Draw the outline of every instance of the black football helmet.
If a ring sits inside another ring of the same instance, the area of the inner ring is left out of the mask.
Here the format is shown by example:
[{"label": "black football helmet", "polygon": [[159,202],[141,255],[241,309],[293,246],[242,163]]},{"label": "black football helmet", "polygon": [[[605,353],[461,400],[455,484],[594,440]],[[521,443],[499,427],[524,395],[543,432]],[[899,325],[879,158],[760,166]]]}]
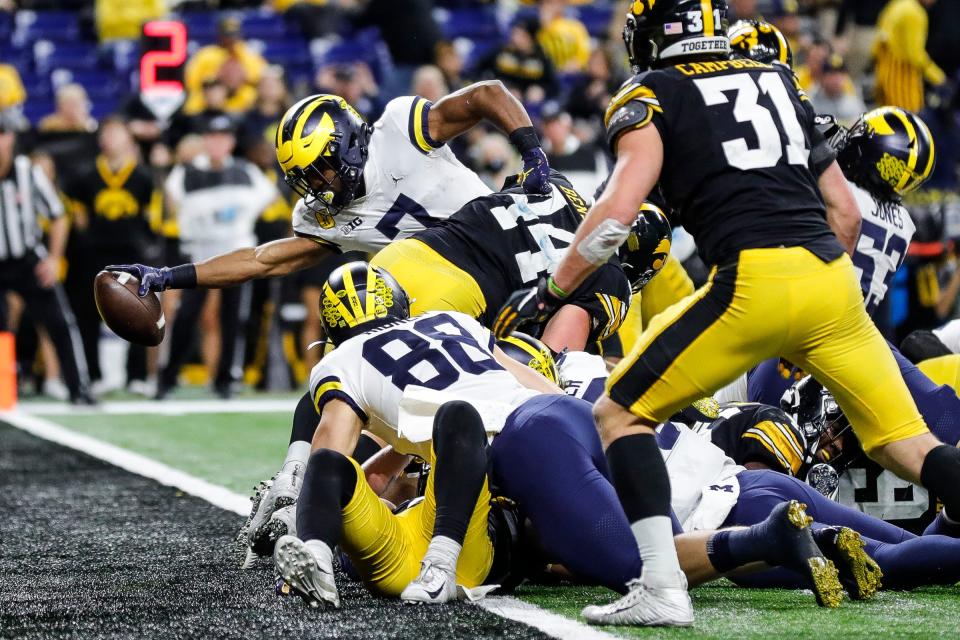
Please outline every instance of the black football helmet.
[{"label": "black football helmet", "polygon": [[786,38],[780,30],[775,26],[762,20],[752,19],[748,20],[740,20],[730,26],[728,33],[731,51],[731,58],[745,58],[768,64],[777,62],[792,68],[793,62],[792,50]]},{"label": "black football helmet", "polygon": [[340,344],[351,337],[369,330],[389,319],[406,319],[410,316],[409,301],[406,292],[388,272],[362,261],[354,261],[341,266],[334,270],[323,285],[320,304],[321,322],[329,340],[335,344]]},{"label": "black football helmet", "polygon": [[372,130],[359,113],[340,96],[328,94],[320,94],[307,97],[295,104],[286,112],[277,128],[275,144],[277,158],[287,183],[304,201],[305,205],[318,214],[318,222],[325,228],[332,228],[334,224],[332,217],[355,198],[362,184],[362,174],[369,152],[369,141]]},{"label": "black football helmet", "polygon": [[523,332],[513,331],[511,334],[500,340],[496,344],[504,353],[514,360],[538,372],[555,384],[559,384],[559,375],[553,353],[543,342]]},{"label": "black football helmet", "polygon": [[666,262],[670,251],[672,234],[670,224],[662,210],[651,202],[644,202],[626,240],[620,247],[618,253],[621,265],[631,284],[631,289],[635,293],[641,290],[660,270]]},{"label": "black football helmet", "polygon": [[679,58],[694,56],[717,55],[725,57],[729,54],[730,47],[727,35],[727,0],[635,0],[630,7],[622,34],[629,58],[635,74],[657,65],[661,62],[672,62]]},{"label": "black football helmet", "polygon": [[928,127],[918,116],[899,107],[885,106],[864,113],[848,131],[840,130],[832,136],[831,143],[838,152],[837,161],[847,178],[880,199],[898,201],[900,197],[915,190],[929,178],[935,166],[936,158],[934,142]]},{"label": "black football helmet", "polygon": [[780,400],[781,409],[791,417],[803,432],[806,442],[806,449],[804,453],[804,468],[819,462],[825,462],[841,473],[863,455],[863,451],[854,433],[848,420],[832,394],[811,376],[807,375],[789,388]]}]

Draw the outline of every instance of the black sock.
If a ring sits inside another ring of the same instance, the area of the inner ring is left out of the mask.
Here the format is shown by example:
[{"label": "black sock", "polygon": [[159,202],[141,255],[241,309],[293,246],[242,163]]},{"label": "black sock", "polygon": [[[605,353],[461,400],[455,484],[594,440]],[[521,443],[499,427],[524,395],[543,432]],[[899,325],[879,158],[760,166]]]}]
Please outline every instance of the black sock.
[{"label": "black sock", "polygon": [[482,420],[475,408],[466,402],[452,401],[441,406],[434,419],[433,438],[433,447],[436,458],[432,472],[436,502],[436,515],[433,536],[444,536],[459,544],[463,544],[468,525],[486,476],[488,463],[487,448],[487,438]]},{"label": "black sock", "polygon": [[290,443],[297,441],[302,441],[311,442],[315,431],[318,425],[320,417],[317,412],[309,391],[301,397],[296,407],[293,419]]},{"label": "black sock", "polygon": [[342,510],[353,496],[357,481],[357,470],[347,457],[337,452],[327,449],[320,449],[312,454],[306,469],[302,490],[298,499],[297,512],[297,524],[298,536],[305,541],[316,539],[325,542],[331,550],[338,543],[342,533]]},{"label": "black sock", "polygon": [[665,464],[653,434],[635,434],[619,438],[610,444],[606,452],[612,483],[615,488],[628,520],[632,524],[643,519],[656,516],[665,516],[669,518],[671,497],[669,479]]},{"label": "black sock", "polygon": [[960,517],[960,448],[944,444],[931,450],[924,459],[921,469],[920,479],[923,486],[928,489],[943,503],[949,517],[953,519]]}]

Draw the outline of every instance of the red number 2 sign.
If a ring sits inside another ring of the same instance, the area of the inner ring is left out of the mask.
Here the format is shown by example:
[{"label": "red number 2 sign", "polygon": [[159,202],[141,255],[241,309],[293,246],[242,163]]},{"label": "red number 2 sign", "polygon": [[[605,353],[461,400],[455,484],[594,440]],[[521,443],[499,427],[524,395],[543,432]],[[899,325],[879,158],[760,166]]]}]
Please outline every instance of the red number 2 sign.
[{"label": "red number 2 sign", "polygon": [[170,37],[169,49],[163,50],[154,50],[144,53],[140,62],[140,79],[141,91],[145,93],[153,91],[170,92],[183,92],[183,84],[178,80],[157,80],[157,68],[178,67],[184,63],[187,53],[187,32],[186,27],[183,23],[174,21],[153,21],[143,25],[143,34],[148,37]]}]

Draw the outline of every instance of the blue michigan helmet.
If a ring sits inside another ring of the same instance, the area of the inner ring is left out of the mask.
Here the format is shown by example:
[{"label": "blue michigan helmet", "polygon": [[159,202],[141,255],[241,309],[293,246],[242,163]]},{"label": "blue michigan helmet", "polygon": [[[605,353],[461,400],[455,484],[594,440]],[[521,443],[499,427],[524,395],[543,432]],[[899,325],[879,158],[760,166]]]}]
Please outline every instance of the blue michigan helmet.
[{"label": "blue michigan helmet", "polygon": [[727,34],[727,0],[636,0],[631,3],[622,34],[632,68],[638,73],[662,62],[669,63],[682,61],[684,57],[714,55],[727,56],[730,49]]},{"label": "blue michigan helmet", "polygon": [[321,322],[329,340],[335,344],[340,344],[351,337],[369,330],[389,319],[406,319],[410,316],[409,302],[406,292],[388,272],[362,261],[354,261],[341,266],[334,270],[323,285],[320,304]]}]

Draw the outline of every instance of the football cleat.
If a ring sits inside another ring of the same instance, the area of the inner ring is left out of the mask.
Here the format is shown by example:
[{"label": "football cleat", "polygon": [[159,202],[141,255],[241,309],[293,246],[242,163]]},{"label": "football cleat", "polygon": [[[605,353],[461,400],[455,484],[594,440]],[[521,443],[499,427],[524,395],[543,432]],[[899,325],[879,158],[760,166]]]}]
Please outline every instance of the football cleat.
[{"label": "football cleat", "polygon": [[834,608],[839,607],[843,598],[843,589],[839,580],[837,568],[832,561],[824,557],[817,546],[811,533],[810,524],[814,521],[805,511],[806,505],[795,500],[780,503],[775,507],[768,518],[772,525],[770,532],[777,541],[777,547],[780,551],[779,564],[804,576],[815,596],[818,604],[823,607]]},{"label": "football cleat", "polygon": [[873,598],[881,587],[882,572],[877,564],[867,553],[864,548],[864,543],[859,533],[847,527],[825,527],[814,532],[813,537],[824,556],[833,562],[838,569],[841,582],[852,600],[868,600]]},{"label": "football cleat", "polygon": [[279,577],[277,585],[278,594],[285,595],[291,591],[301,597],[311,608],[340,608],[340,602],[333,571],[332,552],[327,545],[319,541],[311,541],[305,542],[291,535],[281,537],[277,542],[274,551],[274,563]]},{"label": "football cleat", "polygon": [[420,574],[401,592],[400,599],[407,604],[436,604],[449,602],[457,600],[457,593],[456,576],[454,571],[434,564],[429,560],[423,560],[421,564]]},{"label": "football cleat", "polygon": [[693,625],[694,617],[692,604],[687,588],[686,578],[681,574],[679,587],[657,588],[645,584],[643,576],[627,583],[628,593],[610,604],[598,606],[594,605],[586,607],[581,614],[589,624],[603,625],[661,626],[686,627]]},{"label": "football cleat", "polygon": [[282,536],[289,535],[297,536],[296,521],[296,503],[278,509],[271,515],[270,519],[257,530],[250,535],[250,548],[257,556],[268,556],[272,554],[276,543]]},{"label": "football cleat", "polygon": [[[248,536],[248,545],[253,548],[253,537],[270,519],[276,510],[295,504],[301,488],[305,469],[305,465],[297,465],[293,473],[278,473],[269,483],[269,488],[263,495],[257,505],[257,509],[252,514],[247,528]],[[270,555],[269,550],[263,555]]]},{"label": "football cleat", "polygon": [[249,545],[250,533],[250,525],[260,508],[261,503],[264,496],[270,488],[271,481],[261,481],[253,488],[254,494],[250,497],[251,503],[251,510],[240,530],[237,535],[234,546],[238,553],[244,557],[241,568],[246,570],[253,567],[256,557],[251,550]]}]

